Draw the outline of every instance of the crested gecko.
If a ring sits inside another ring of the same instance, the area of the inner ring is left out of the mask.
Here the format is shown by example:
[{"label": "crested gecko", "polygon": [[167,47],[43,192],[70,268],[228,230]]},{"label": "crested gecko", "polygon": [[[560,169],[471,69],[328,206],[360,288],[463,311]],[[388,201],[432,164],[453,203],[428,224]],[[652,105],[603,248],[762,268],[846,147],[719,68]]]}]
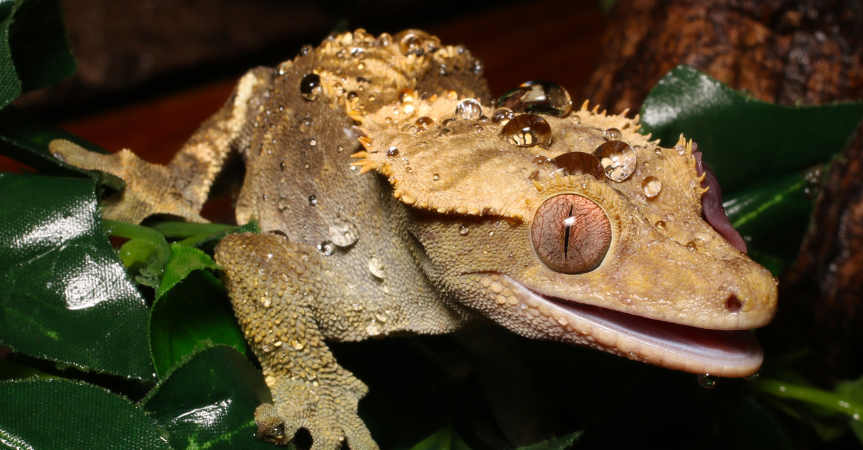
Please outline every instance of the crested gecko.
[{"label": "crested gecko", "polygon": [[771,273],[748,258],[739,236],[705,207],[710,189],[698,152],[683,137],[674,148],[664,148],[638,132],[638,119],[573,105],[567,90],[552,82],[530,81],[493,100],[482,77],[482,64],[463,47],[442,45],[437,38],[417,29],[375,37],[361,30],[328,36],[318,48],[304,47],[297,57],[274,68],[256,68],[243,75],[225,106],[204,123],[167,166],[148,164],[126,149],[109,156],[91,153],[63,140],[50,143],[53,155],[80,168],[110,173],[125,180],[125,189],[104,202],[104,218],[137,223],[156,213],[204,223],[199,213],[217,176],[238,156],[245,165],[245,179],[236,201],[236,219],[241,224],[256,219],[265,233],[228,235],[214,251],[238,319],[261,364],[274,401],[260,406],[255,413],[260,437],[285,445],[300,427],[310,431],[315,449],[335,449],[344,441],[353,449],[378,448],[356,411],[367,387],[336,362],[325,341],[352,341],[403,333],[445,334],[483,316],[523,336],[578,344],[671,369],[731,378],[754,374],[762,362],[762,350],[749,330],[769,323],[776,311],[777,287]]}]

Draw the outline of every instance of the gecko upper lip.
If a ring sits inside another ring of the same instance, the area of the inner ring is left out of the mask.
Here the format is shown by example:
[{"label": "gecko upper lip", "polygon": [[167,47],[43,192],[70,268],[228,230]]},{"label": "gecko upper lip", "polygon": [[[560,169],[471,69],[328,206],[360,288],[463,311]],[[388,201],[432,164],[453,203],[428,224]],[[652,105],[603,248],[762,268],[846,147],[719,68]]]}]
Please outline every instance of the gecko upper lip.
[{"label": "gecko upper lip", "polygon": [[597,344],[605,350],[655,365],[693,373],[732,377],[748,376],[758,371],[763,359],[763,351],[753,334],[748,331],[724,330],[711,330],[656,320],[559,298],[539,294],[510,279],[512,283],[535,301],[544,303],[566,318],[566,324],[575,331],[565,339],[581,345]]}]

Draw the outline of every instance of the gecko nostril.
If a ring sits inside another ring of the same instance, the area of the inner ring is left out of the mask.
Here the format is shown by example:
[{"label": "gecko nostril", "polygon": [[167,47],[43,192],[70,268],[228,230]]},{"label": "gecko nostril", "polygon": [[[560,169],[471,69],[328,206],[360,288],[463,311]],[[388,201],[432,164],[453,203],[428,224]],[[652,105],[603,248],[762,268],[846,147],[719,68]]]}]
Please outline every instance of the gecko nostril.
[{"label": "gecko nostril", "polygon": [[738,312],[742,308],[743,304],[737,297],[735,294],[731,294],[726,301],[726,306],[729,311],[734,312]]}]

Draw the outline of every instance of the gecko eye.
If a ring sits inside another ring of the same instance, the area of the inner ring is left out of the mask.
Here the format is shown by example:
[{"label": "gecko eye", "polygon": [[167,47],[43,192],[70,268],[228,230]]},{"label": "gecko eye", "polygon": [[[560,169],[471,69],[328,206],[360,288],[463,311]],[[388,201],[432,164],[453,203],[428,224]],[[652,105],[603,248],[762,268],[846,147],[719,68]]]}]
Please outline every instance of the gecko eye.
[{"label": "gecko eye", "polygon": [[554,271],[569,274],[585,273],[594,269],[603,261],[611,242],[611,229],[609,221],[603,210],[594,202],[584,197],[571,194],[565,194],[553,197],[544,202],[538,209],[531,227],[531,240],[537,255],[544,264]]}]

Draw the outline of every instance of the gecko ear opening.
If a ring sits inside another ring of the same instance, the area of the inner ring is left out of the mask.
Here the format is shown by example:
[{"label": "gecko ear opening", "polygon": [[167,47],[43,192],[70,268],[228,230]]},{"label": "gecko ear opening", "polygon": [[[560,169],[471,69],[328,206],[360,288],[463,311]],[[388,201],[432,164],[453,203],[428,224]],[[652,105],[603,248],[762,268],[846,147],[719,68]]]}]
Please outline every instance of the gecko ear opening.
[{"label": "gecko ear opening", "polygon": [[532,244],[536,254],[546,267],[557,272],[568,274],[578,274],[592,271],[602,263],[609,249],[612,237],[610,222],[604,211],[596,203],[582,196],[571,194],[564,194],[549,198],[537,210],[530,232]]}]

